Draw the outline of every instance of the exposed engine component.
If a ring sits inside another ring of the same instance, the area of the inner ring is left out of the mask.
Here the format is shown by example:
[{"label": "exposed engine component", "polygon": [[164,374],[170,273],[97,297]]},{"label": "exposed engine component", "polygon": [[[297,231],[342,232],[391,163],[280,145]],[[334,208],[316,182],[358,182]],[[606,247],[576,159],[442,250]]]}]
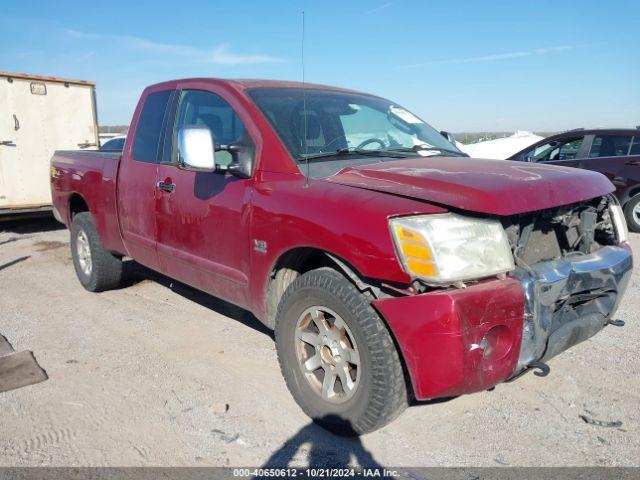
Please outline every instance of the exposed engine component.
[{"label": "exposed engine component", "polygon": [[567,206],[508,217],[503,223],[512,247],[515,261],[519,266],[528,267],[541,261],[556,260],[567,256],[589,254],[604,246],[616,244],[615,232],[608,208],[611,200],[607,196]]}]

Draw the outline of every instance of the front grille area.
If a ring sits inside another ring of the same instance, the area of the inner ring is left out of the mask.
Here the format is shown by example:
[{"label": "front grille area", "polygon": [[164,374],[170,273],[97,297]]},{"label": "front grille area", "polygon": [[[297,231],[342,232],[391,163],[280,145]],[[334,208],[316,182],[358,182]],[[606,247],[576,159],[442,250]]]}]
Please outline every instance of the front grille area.
[{"label": "front grille area", "polygon": [[561,207],[508,217],[503,223],[513,251],[515,261],[518,266],[527,267],[542,261],[556,260],[571,256],[586,255],[595,251],[604,246],[616,244],[615,233],[609,213],[609,205],[611,201],[607,196]]}]

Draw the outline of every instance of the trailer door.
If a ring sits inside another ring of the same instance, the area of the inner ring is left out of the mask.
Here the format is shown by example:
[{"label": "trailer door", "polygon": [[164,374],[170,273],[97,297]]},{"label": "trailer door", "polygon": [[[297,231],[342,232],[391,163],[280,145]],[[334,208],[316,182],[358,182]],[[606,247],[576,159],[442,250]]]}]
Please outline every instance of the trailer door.
[{"label": "trailer door", "polygon": [[0,141],[11,142],[0,145],[0,198],[0,208],[25,209],[51,205],[51,197],[49,181],[49,163],[55,150],[64,150],[97,147],[97,139],[93,92],[92,86],[21,78],[6,79],[2,78],[0,82],[0,104],[7,107],[0,109]]},{"label": "trailer door", "polygon": [[15,195],[13,191],[11,179],[13,176],[13,166],[17,161],[18,155],[15,131],[15,123],[12,116],[11,96],[9,93],[9,85],[6,85],[6,79],[0,79],[0,105],[8,108],[0,108],[0,209],[10,207]]}]

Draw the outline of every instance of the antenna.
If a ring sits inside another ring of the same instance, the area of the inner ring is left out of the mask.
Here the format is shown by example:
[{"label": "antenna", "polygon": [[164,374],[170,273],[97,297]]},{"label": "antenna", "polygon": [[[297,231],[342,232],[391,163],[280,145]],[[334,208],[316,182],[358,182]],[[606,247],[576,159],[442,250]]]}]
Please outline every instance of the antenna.
[{"label": "antenna", "polygon": [[303,100],[303,146],[305,158],[305,170],[306,168],[305,182],[304,186],[308,188],[309,182],[309,164],[308,155],[307,132],[307,122],[306,99],[305,71],[304,54],[305,30],[305,13],[303,9],[301,13],[302,29],[301,54],[302,86]]}]

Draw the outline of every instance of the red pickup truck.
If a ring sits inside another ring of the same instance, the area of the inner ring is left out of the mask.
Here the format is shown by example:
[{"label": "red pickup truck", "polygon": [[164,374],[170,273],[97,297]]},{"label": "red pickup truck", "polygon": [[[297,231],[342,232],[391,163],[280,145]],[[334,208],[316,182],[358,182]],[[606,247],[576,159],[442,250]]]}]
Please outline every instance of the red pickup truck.
[{"label": "red pickup truck", "polygon": [[70,229],[73,260],[81,284],[92,292],[116,287],[121,280],[123,256],[253,312],[258,319],[274,329],[281,370],[292,395],[307,414],[326,428],[342,434],[361,434],[380,428],[399,414],[412,400],[431,399],[481,391],[531,370],[540,375],[548,373],[547,360],[617,321],[612,319],[632,272],[632,257],[622,210],[612,194],[614,186],[600,173],[548,165],[469,159],[442,135],[409,111],[383,98],[338,88],[287,82],[198,78],[161,83],[147,88],[139,101],[122,153],[61,151],[54,155],[50,169],[55,216]]}]

